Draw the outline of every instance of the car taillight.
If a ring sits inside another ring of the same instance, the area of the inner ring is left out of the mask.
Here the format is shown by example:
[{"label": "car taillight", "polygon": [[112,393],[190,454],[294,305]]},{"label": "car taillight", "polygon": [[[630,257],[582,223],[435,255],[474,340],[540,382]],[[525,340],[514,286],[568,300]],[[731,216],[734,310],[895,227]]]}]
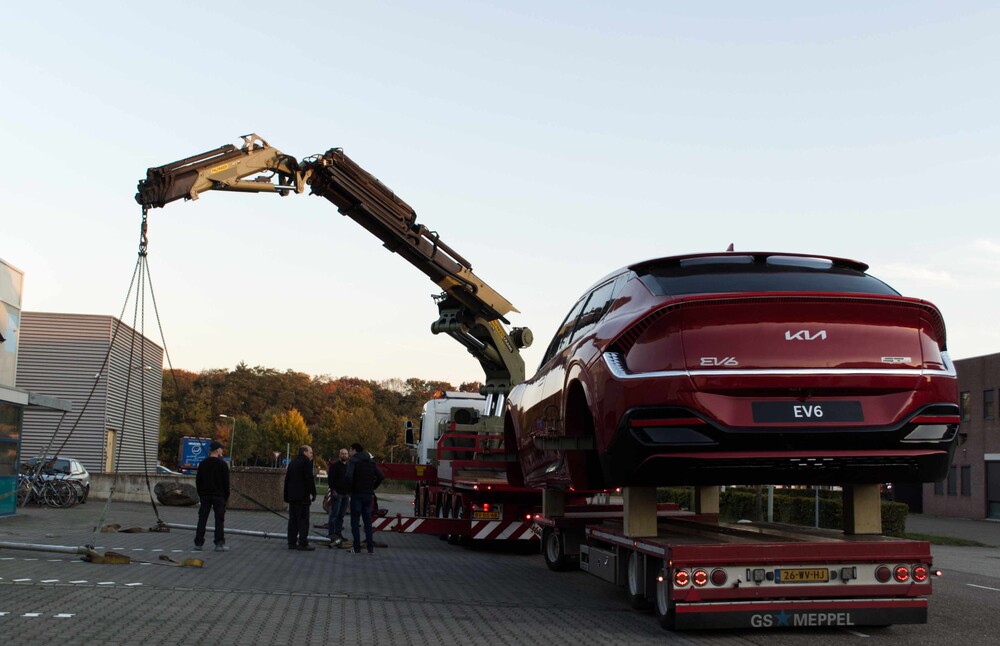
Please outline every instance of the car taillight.
[{"label": "car taillight", "polygon": [[908,581],[910,576],[910,572],[908,567],[904,565],[898,565],[894,568],[893,573],[895,580],[901,583]]},{"label": "car taillight", "polygon": [[700,587],[706,585],[709,579],[707,571],[702,569],[697,569],[693,574],[692,578],[695,585]]},{"label": "car taillight", "polygon": [[885,583],[889,581],[891,577],[891,571],[889,567],[883,565],[877,568],[875,572],[875,576],[876,580],[882,583]]},{"label": "car taillight", "polygon": [[912,577],[915,582],[922,583],[928,579],[928,571],[926,567],[922,565],[915,565],[912,570]]},{"label": "car taillight", "polygon": [[711,581],[714,586],[721,586],[725,584],[728,578],[726,571],[722,569],[714,569],[711,574]]},{"label": "car taillight", "polygon": [[674,583],[675,587],[683,587],[687,586],[690,582],[690,577],[689,573],[685,570],[676,570],[674,574]]}]

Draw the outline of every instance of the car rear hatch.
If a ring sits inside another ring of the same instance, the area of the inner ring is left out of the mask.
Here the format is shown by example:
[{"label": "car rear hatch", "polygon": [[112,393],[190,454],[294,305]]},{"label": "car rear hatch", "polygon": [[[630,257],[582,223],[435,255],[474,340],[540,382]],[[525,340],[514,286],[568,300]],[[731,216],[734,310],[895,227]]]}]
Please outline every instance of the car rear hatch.
[{"label": "car rear hatch", "polygon": [[796,422],[783,407],[772,416],[767,403],[754,404],[753,415],[744,402],[749,398],[763,402],[773,398],[811,403],[876,396],[865,405],[866,415],[843,413],[838,421],[885,425],[895,420],[929,374],[949,372],[944,346],[944,325],[936,309],[926,302],[898,296],[787,294],[690,296],[667,304],[649,313],[614,344],[630,374],[686,376],[688,389],[725,425],[739,426],[770,422]]}]

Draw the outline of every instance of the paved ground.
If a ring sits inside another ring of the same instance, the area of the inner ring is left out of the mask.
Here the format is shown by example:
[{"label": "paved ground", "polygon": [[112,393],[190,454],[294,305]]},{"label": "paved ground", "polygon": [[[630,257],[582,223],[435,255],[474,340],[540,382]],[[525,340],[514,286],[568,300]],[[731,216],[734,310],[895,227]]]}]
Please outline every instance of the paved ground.
[{"label": "paved ground", "polygon": [[[317,644],[519,644],[528,641],[563,643],[569,635],[582,644],[605,644],[624,637],[631,643],[662,643],[665,634],[650,617],[638,617],[617,600],[615,589],[590,576],[551,577],[540,556],[476,551],[445,545],[434,536],[388,535],[381,538],[389,546],[372,556],[354,555],[345,550],[288,551],[285,540],[228,536],[231,552],[192,552],[193,532],[93,534],[103,503],[93,501],[67,510],[33,508],[0,521],[0,542],[27,542],[50,545],[76,546],[94,543],[102,553],[106,548],[154,564],[162,554],[177,560],[202,556],[204,569],[150,565],[95,565],[66,554],[0,549],[0,633],[7,643],[195,644],[212,643]],[[228,527],[282,533],[286,521],[270,513],[232,511],[227,516]],[[156,521],[149,507],[134,503],[118,503],[110,510],[105,521],[148,528]],[[195,508],[159,508],[165,522],[194,524]]]},{"label": "paved ground", "polygon": [[[0,521],[0,541],[74,547],[91,544],[155,564],[163,554],[175,560],[203,557],[205,568],[169,567],[154,564],[100,565],[85,563],[72,554],[0,549],[0,633],[6,643],[194,644],[198,643],[331,644],[520,644],[524,643],[627,644],[693,643],[702,644],[813,644],[835,639],[842,643],[865,643],[866,636],[834,630],[789,634],[739,632],[679,634],[662,631],[651,617],[628,610],[619,590],[583,573],[551,574],[539,556],[465,549],[444,545],[436,536],[379,535],[386,546],[371,557],[340,550],[288,551],[284,538],[269,539],[229,535],[230,553],[192,552],[193,531],[176,529],[168,533],[93,533],[104,511],[103,501],[95,501],[66,510],[31,508]],[[909,529],[932,534],[960,536],[1000,546],[1000,524],[914,516]],[[272,513],[235,511],[228,513],[228,527],[283,534],[286,521]],[[115,503],[103,521],[145,528],[157,520],[148,504]],[[878,635],[882,642],[907,646],[941,641],[927,626],[899,626]],[[195,524],[196,508],[159,507],[162,519],[168,523]],[[387,495],[382,500],[391,510],[409,514],[409,495]],[[997,557],[976,553],[965,569],[981,573],[983,562]],[[975,590],[994,589],[993,579],[982,579]],[[951,607],[945,597],[935,601],[934,612]],[[959,597],[953,604],[969,609],[969,601]],[[964,553],[986,548],[954,548]]]}]

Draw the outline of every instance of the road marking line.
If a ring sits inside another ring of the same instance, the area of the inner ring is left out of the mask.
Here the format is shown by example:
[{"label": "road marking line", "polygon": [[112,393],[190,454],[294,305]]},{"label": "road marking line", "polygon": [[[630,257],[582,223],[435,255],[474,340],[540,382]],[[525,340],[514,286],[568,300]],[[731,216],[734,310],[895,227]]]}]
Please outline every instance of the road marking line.
[{"label": "road marking line", "polygon": [[996,588],[978,585],[972,584],[966,584],[971,587],[983,589],[1000,592],[1000,589]]},{"label": "road marking line", "polygon": [[19,579],[14,579],[13,582],[27,582],[33,580],[30,578],[23,578]]},{"label": "road marking line", "polygon": [[115,582],[111,581],[108,581],[104,582],[98,582],[97,585],[115,585]]},{"label": "road marking line", "polygon": [[853,635],[865,638],[867,638],[871,636],[860,632],[848,629],[844,629],[846,633],[847,632]]},{"label": "road marking line", "polygon": [[59,582],[59,580],[55,579],[50,579],[48,580],[42,580],[41,583],[52,583]]},{"label": "road marking line", "polygon": [[89,582],[86,580],[76,580],[74,581],[69,581],[69,583],[74,584],[84,584]]},{"label": "road marking line", "polygon": [[55,615],[54,614],[54,618],[70,618],[76,615],[68,613],[60,613]]},{"label": "road marking line", "polygon": [[128,587],[139,586],[144,585],[140,582],[134,582],[136,583],[131,583],[125,585]]},{"label": "road marking line", "polygon": [[132,548],[132,551],[136,551],[138,552],[145,551],[145,548]]},{"label": "road marking line", "polygon": [[6,561],[13,560],[14,560],[14,557],[2,557],[0,560]]},{"label": "road marking line", "polygon": [[0,617],[5,616],[9,614],[8,612],[0,612]]},{"label": "road marking line", "polygon": [[61,562],[65,559],[48,559],[48,562]]},{"label": "road marking line", "polygon": [[42,616],[42,613],[26,613],[20,616],[24,617],[38,617]]},{"label": "road marking line", "polygon": [[37,561],[40,559],[36,558],[24,558],[21,560],[28,561]]}]

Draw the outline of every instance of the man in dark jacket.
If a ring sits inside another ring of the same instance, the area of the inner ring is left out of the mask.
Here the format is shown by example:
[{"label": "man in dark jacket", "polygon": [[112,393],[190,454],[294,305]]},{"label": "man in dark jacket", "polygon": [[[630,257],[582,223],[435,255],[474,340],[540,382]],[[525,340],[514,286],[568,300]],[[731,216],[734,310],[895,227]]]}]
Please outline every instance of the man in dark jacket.
[{"label": "man in dark jacket", "polygon": [[196,487],[200,501],[198,523],[194,541],[196,550],[201,552],[204,543],[209,513],[214,511],[215,522],[214,537],[215,551],[228,551],[224,535],[224,522],[226,506],[230,495],[230,477],[228,465],[222,458],[225,446],[217,441],[212,441],[209,446],[209,456],[199,464],[196,476]]},{"label": "man in dark jacket", "polygon": [[316,548],[308,544],[309,520],[309,509],[316,496],[315,478],[313,472],[313,450],[309,445],[304,445],[299,448],[298,456],[290,462],[287,469],[284,483],[284,501],[289,504],[289,515],[287,535],[289,549],[312,551]]},{"label": "man in dark jacket", "polygon": [[373,555],[374,545],[372,523],[371,517],[374,492],[384,479],[384,475],[375,463],[370,454],[365,451],[360,443],[353,443],[350,450],[351,456],[348,462],[346,477],[351,487],[350,501],[351,513],[351,525],[353,544],[353,553],[360,554],[360,542],[359,519],[364,523],[367,551],[368,555]]},{"label": "man in dark jacket", "polygon": [[350,485],[346,477],[349,452],[345,447],[339,450],[338,460],[328,465],[328,484],[331,492],[328,522],[328,535],[331,540],[344,542],[343,531],[343,521],[349,502]]}]

